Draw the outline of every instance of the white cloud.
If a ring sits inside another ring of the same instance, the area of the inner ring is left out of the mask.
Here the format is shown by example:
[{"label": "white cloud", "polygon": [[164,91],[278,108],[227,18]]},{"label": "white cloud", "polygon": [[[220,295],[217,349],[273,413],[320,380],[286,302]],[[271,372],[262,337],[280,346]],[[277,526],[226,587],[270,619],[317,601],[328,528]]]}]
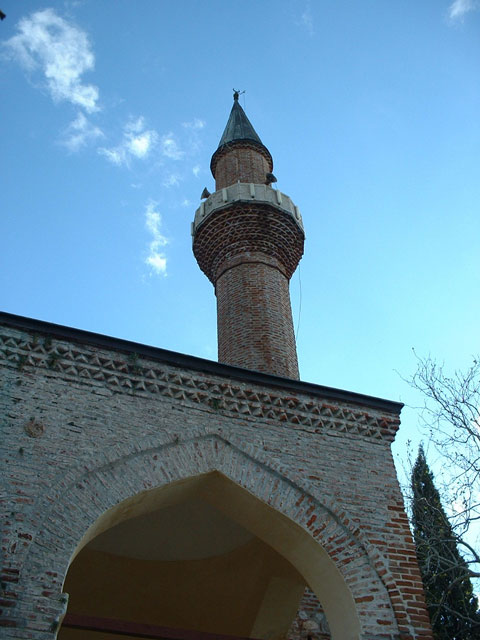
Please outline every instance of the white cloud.
[{"label": "white cloud", "polygon": [[198,118],[194,118],[192,122],[186,122],[182,124],[183,127],[189,129],[199,130],[204,128],[206,123],[202,120]]},{"label": "white cloud", "polygon": [[108,160],[114,164],[119,165],[126,163],[127,160],[125,150],[120,147],[110,149],[102,147],[97,150],[100,154],[105,156]]},{"label": "white cloud", "polygon": [[182,158],[184,154],[184,152],[180,150],[178,145],[172,132],[162,136],[161,143],[162,154],[169,158],[174,160],[178,160]]},{"label": "white cloud", "polygon": [[82,75],[94,68],[95,58],[86,33],[57,15],[53,9],[49,8],[34,13],[20,20],[17,27],[18,33],[4,43],[14,59],[30,72],[41,70],[45,78],[47,87],[54,101],[67,101],[91,113],[98,110],[99,91],[96,86],[82,83]]},{"label": "white cloud", "polygon": [[146,206],[145,215],[145,226],[152,236],[152,240],[149,244],[149,249],[145,262],[151,269],[155,273],[159,275],[166,275],[167,261],[167,257],[161,248],[168,244],[168,240],[161,232],[161,215],[156,209],[157,205],[154,201],[150,201]]},{"label": "white cloud", "polygon": [[89,122],[83,113],[79,111],[77,118],[71,122],[69,126],[65,130],[60,143],[66,146],[70,151],[75,152],[90,142],[92,142],[104,136],[104,135],[100,128]]},{"label": "white cloud", "polygon": [[176,174],[169,174],[162,182],[163,186],[168,188],[173,186],[177,186],[180,182],[180,177]]},{"label": "white cloud", "polygon": [[200,173],[201,167],[199,165],[195,165],[192,170],[193,175],[196,177],[198,177]]},{"label": "white cloud", "polygon": [[160,274],[166,275],[166,270],[167,262],[166,257],[162,254],[156,253],[152,253],[154,254],[149,255],[146,261],[152,268],[155,273]]},{"label": "white cloud", "polygon": [[466,14],[479,8],[479,3],[475,0],[454,0],[449,7],[448,12],[449,18],[453,21],[458,20],[462,20]]},{"label": "white cloud", "polygon": [[144,117],[140,117],[135,120],[131,120],[124,126],[123,137],[121,143],[115,147],[109,148],[101,147],[98,151],[114,164],[121,165],[128,165],[131,157],[142,159],[147,157],[158,140],[158,134],[154,129],[146,130]]},{"label": "white cloud", "polygon": [[157,135],[155,131],[151,130],[152,131],[147,131],[137,136],[131,138],[128,143],[128,150],[130,153],[138,158],[142,158],[146,156],[157,139]]},{"label": "white cloud", "polygon": [[130,119],[128,123],[124,126],[125,131],[131,134],[141,133],[145,128],[145,120],[143,116],[141,116],[136,119]]}]

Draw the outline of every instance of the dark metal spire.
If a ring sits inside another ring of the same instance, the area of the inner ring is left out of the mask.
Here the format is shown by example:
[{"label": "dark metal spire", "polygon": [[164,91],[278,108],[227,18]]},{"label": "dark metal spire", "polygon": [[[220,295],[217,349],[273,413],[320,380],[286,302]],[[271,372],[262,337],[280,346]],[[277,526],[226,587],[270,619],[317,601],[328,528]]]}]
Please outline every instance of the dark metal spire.
[{"label": "dark metal spire", "polygon": [[219,143],[218,148],[220,148],[226,144],[239,140],[249,140],[257,143],[262,144],[261,140],[246,115],[238,100],[239,96],[239,92],[234,90],[234,103],[225,129]]},{"label": "dark metal spire", "polygon": [[[239,102],[239,96],[245,91],[240,91],[233,89],[234,94],[233,97],[234,101],[228,121],[218,146],[211,159],[210,168],[215,178],[216,167],[220,157],[238,147],[254,149],[260,153],[266,160],[268,165],[265,169],[265,173],[273,171],[273,159],[268,149],[262,142],[245,113]],[[264,178],[262,175],[259,183],[264,183]]]}]

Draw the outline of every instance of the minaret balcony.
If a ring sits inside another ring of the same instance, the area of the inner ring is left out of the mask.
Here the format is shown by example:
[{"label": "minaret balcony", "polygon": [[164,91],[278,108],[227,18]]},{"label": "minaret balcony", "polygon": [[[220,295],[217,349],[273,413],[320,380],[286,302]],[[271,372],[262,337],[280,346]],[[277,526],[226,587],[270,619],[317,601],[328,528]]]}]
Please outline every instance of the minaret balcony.
[{"label": "minaret balcony", "polygon": [[289,215],[304,235],[303,221],[299,209],[287,195],[272,187],[264,184],[244,183],[236,183],[215,192],[206,199],[195,212],[195,216],[191,231],[193,237],[204,222],[213,214],[229,206],[233,203],[250,203],[254,202],[263,205],[267,205]]}]

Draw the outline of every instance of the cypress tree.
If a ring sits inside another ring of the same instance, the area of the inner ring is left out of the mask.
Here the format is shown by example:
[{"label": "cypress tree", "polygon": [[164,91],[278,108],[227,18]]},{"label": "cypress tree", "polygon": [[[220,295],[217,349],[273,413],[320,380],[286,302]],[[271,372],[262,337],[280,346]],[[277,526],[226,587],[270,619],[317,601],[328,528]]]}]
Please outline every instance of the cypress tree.
[{"label": "cypress tree", "polygon": [[480,636],[480,615],[478,611],[478,601],[474,594],[467,564],[458,551],[455,535],[441,503],[440,495],[434,483],[433,475],[428,466],[422,446],[420,446],[417,459],[413,468],[411,477],[412,497],[412,518],[413,532],[419,565],[424,585],[427,606],[432,624],[434,636],[437,640],[478,640]]}]

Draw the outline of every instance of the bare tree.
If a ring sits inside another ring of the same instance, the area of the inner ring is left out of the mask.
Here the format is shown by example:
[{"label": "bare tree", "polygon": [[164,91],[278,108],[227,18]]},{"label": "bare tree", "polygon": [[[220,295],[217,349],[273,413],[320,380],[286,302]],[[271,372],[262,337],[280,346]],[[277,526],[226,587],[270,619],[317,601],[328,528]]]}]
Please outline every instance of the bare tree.
[{"label": "bare tree", "polygon": [[439,364],[431,358],[418,358],[417,372],[408,381],[410,386],[422,393],[424,400],[424,405],[421,411],[421,419],[424,428],[428,433],[430,442],[434,444],[442,459],[442,493],[444,501],[454,505],[451,514],[452,532],[469,568],[471,577],[476,579],[480,574],[480,555],[477,546],[466,541],[465,534],[480,524],[480,361],[474,358],[472,364],[466,371],[456,371],[451,375],[447,375],[443,364]]}]

